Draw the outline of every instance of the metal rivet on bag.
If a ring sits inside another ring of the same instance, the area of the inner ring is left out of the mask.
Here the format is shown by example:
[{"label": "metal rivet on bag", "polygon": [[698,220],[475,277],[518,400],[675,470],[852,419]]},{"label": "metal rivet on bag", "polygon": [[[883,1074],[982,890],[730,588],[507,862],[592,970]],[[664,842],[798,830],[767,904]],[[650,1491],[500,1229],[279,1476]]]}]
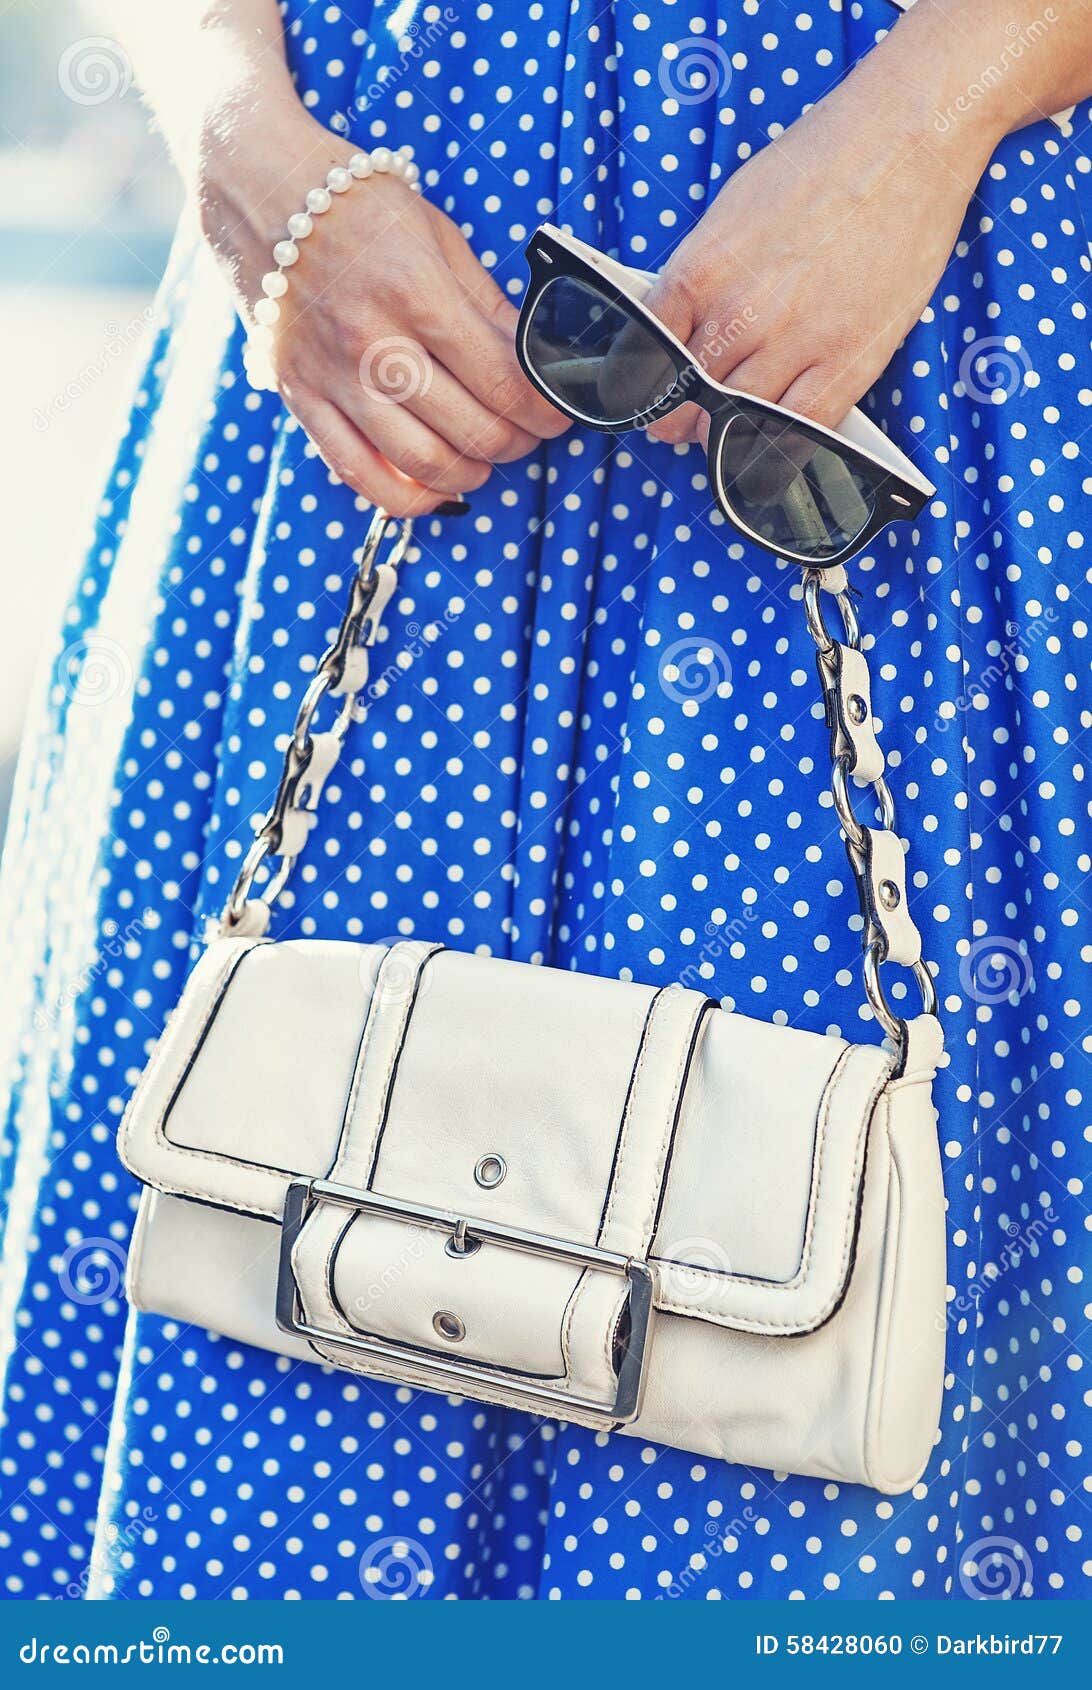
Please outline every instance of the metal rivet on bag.
[{"label": "metal rivet on bag", "polygon": [[491,1153],[481,1157],[474,1170],[474,1179],[481,1188],[489,1189],[498,1186],[505,1177],[507,1170],[505,1159],[497,1153]]},{"label": "metal rivet on bag", "polygon": [[433,1328],[439,1336],[450,1342],[460,1342],[465,1336],[465,1326],[461,1319],[451,1311],[442,1310],[435,1313],[433,1319]]},{"label": "metal rivet on bag", "polygon": [[868,711],[865,699],[860,694],[854,693],[847,698],[847,713],[850,720],[854,725],[860,725],[865,721]]},{"label": "metal rivet on bag", "polygon": [[885,879],[879,883],[878,890],[879,900],[883,908],[888,911],[894,911],[901,902],[901,892],[897,885],[890,879]]}]

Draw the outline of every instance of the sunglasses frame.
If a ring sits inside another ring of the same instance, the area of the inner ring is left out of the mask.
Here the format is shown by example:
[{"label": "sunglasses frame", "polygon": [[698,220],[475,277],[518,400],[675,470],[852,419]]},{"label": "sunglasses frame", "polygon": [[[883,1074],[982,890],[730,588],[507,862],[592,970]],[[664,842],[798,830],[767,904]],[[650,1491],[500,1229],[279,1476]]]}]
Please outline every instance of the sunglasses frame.
[{"label": "sunglasses frame", "polygon": [[[541,226],[525,248],[531,278],[521,308],[516,338],[517,361],[532,384],[556,409],[600,432],[615,434],[648,427],[686,403],[695,403],[708,414],[707,470],[715,501],[730,524],[769,554],[820,570],[836,568],[863,549],[890,521],[914,519],[937,490],[871,421],[855,409],[842,426],[874,439],[876,450],[775,403],[736,390],[709,377],[691,353],[643,303],[642,296],[659,279],[654,274],[630,268],[546,223]],[[721,448],[732,423],[754,409],[795,426],[850,465],[867,466],[875,486],[872,512],[859,534],[847,545],[821,559],[775,545],[758,533],[735,511],[721,474]],[[618,308],[625,312],[655,339],[675,367],[675,380],[666,394],[654,405],[621,421],[607,422],[585,414],[556,395],[539,372],[527,344],[535,312],[550,283],[563,278],[586,282]]]}]

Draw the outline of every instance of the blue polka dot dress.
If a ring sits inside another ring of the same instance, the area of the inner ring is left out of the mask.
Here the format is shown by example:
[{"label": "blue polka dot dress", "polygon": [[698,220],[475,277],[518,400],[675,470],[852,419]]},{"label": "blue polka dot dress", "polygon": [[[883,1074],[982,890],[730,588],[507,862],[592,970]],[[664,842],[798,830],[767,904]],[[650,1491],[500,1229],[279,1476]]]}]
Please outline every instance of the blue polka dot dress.
[{"label": "blue polka dot dress", "polygon": [[[162,291],[160,325],[23,761],[3,883],[10,1099],[5,1113],[1,1570],[7,1596],[734,1599],[1081,1594],[1088,1568],[1087,1332],[1082,1275],[1089,1098],[1089,831],[1081,742],[1089,726],[1089,111],[1058,128],[1045,121],[1005,140],[987,172],[935,298],[865,403],[939,487],[920,523],[888,530],[854,566],[925,945],[938,967],[951,1059],[937,1086],[949,1202],[948,1376],[941,1437],[923,1480],[905,1497],[768,1473],[325,1371],[125,1310],[120,1280],[137,1195],[112,1149],[120,1111],[273,789],[273,744],[337,618],[367,512],[325,469],[276,396],[251,392],[242,377],[240,331],[216,274],[183,234]],[[748,1015],[872,1039],[859,1002],[859,919],[826,786],[826,742],[795,572],[750,548],[713,513],[701,453],[577,430],[497,471],[464,519],[428,520],[386,619],[388,654],[410,653],[402,679],[350,745],[278,933],[379,940],[397,935],[656,984],[686,976]],[[322,122],[364,144],[413,144],[425,184],[514,301],[523,290],[523,242],[545,218],[645,269],[659,267],[729,174],[798,116],[897,16],[885,0],[721,0],[714,6],[558,3],[315,6],[289,0],[285,32],[302,99]],[[699,99],[676,67],[700,50],[716,88]]]}]

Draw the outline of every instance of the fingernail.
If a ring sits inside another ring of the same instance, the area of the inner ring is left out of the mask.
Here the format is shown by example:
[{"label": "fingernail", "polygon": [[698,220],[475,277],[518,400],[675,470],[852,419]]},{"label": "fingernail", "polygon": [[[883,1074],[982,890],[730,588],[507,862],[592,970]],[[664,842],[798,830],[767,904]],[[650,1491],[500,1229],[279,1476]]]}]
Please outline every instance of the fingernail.
[{"label": "fingernail", "polygon": [[458,498],[448,500],[436,507],[432,513],[436,516],[459,516],[464,515],[470,511],[470,504],[466,501]]}]

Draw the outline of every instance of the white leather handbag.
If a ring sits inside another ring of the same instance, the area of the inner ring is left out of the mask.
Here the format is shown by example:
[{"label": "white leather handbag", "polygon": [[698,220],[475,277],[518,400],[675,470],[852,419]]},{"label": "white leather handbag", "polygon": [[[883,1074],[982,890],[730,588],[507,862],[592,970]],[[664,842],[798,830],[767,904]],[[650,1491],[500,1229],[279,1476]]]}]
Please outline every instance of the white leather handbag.
[{"label": "white leather handbag", "polygon": [[[382,945],[266,938],[269,913],[308,837],[321,791],[351,724],[385,685],[368,682],[368,658],[411,534],[380,513],[369,530],[341,629],[312,680],[287,746],[281,784],[210,941],[132,1098],[119,1133],[122,1161],[146,1185],[130,1254],[127,1293],[135,1306],[303,1360],[632,1435],[740,1463],[904,1492],[922,1473],[936,1434],[943,1377],[945,1284],[944,1211],[931,1083],[943,1048],[933,986],[907,906],[904,860],[872,720],[868,672],[844,573],[808,571],[803,588],[831,729],[835,802],[862,901],[867,998],[888,1039],[860,1045],[727,1012],[695,989],[652,987],[450,951],[418,940]],[[887,961],[913,970],[924,1008],[909,1020],[892,1010],[879,976]],[[856,819],[850,781],[873,786],[882,826]],[[340,702],[336,723],[324,734],[311,726],[325,694]],[[836,640],[823,618],[825,592],[839,604],[845,636]]]}]

